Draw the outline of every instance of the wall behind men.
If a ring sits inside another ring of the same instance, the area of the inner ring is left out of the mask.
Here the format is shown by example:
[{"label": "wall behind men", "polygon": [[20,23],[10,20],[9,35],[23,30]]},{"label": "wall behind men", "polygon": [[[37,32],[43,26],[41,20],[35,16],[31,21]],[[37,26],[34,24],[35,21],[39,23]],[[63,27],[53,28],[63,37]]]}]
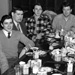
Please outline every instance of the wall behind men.
[{"label": "wall behind men", "polygon": [[42,5],[43,9],[44,10],[48,9],[54,11],[55,4],[55,0],[12,0],[12,7],[16,6],[20,6],[24,9],[25,13],[24,12],[24,17],[29,17],[33,15],[33,8],[36,3],[40,3]]},{"label": "wall behind men", "polygon": [[28,16],[29,17],[33,15],[32,11],[33,13],[32,9],[33,11],[33,6],[36,5],[34,4],[38,2],[39,3],[42,5],[44,10],[48,10],[56,12],[58,14],[62,13],[62,11],[61,7],[64,1],[66,2],[66,1],[70,3],[72,5],[72,9],[73,9],[72,13],[75,14],[75,0],[12,0],[12,6],[21,6],[25,11],[24,15],[25,15],[26,18]]},{"label": "wall behind men", "polygon": [[13,0],[0,0],[0,20],[2,16],[9,13],[9,12],[11,8],[11,4],[12,6],[11,1]]}]

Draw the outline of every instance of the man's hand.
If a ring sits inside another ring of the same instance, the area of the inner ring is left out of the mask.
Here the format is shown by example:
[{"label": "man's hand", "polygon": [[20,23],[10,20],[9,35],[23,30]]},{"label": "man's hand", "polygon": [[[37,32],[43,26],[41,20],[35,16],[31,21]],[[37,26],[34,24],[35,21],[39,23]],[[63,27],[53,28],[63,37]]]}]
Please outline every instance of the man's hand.
[{"label": "man's hand", "polygon": [[41,33],[37,34],[36,40],[37,39],[41,39],[43,34],[44,33]]},{"label": "man's hand", "polygon": [[19,58],[20,58],[29,50],[25,47],[24,47],[21,52],[19,56]]},{"label": "man's hand", "polygon": [[32,39],[35,43],[36,40],[36,36],[33,36]]}]

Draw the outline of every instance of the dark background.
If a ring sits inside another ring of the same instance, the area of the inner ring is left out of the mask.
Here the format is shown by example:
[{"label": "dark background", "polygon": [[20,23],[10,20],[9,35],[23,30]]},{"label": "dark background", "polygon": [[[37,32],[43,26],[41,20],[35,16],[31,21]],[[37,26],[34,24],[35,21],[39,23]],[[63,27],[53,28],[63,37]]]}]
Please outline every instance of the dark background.
[{"label": "dark background", "polygon": [[34,4],[37,2],[41,3],[42,7],[43,5],[43,10],[47,10],[45,9],[51,10],[57,13],[57,14],[61,13],[61,6],[63,2],[63,1],[67,1],[71,3],[73,11],[72,12],[74,15],[75,13],[75,0],[12,0],[12,7],[16,6],[20,6],[24,9],[25,13],[24,16],[27,17],[31,16],[33,13],[32,11],[33,9]]}]

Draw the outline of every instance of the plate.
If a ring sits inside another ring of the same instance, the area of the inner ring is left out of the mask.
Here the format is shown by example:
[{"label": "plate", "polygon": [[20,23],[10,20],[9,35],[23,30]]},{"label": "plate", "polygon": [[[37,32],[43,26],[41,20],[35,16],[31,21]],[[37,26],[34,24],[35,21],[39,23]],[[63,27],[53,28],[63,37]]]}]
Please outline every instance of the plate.
[{"label": "plate", "polygon": [[53,74],[51,75],[61,75],[63,74],[55,73]]},{"label": "plate", "polygon": [[31,56],[33,55],[33,52],[27,52],[26,55]]},{"label": "plate", "polygon": [[39,55],[45,55],[47,53],[44,51],[39,51]]},{"label": "plate", "polygon": [[52,70],[52,68],[50,67],[42,67],[40,71],[42,71],[51,72]]}]

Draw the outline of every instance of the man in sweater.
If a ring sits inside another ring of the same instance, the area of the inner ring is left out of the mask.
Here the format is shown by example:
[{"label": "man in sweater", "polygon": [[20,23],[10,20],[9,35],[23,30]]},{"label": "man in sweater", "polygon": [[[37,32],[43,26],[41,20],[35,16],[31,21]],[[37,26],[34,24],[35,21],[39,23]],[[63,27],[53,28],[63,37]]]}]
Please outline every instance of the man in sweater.
[{"label": "man in sweater", "polygon": [[70,3],[64,2],[62,8],[63,13],[56,16],[53,21],[53,24],[52,24],[55,31],[59,30],[63,31],[62,30],[64,31],[64,35],[70,30],[71,26],[74,26],[75,28],[75,17],[72,13],[71,15],[72,9]]},{"label": "man in sweater", "polygon": [[[9,64],[9,68],[14,63],[14,61],[18,59],[18,44],[20,40],[22,43],[24,43],[24,45],[27,45],[25,47],[28,50],[29,48],[34,46],[34,43],[30,40],[26,36],[19,31],[12,30],[13,29],[13,21],[12,21],[12,17],[8,15],[4,15],[1,20],[1,24],[3,26],[4,29],[0,31],[0,41],[2,42],[0,44],[1,45],[1,49],[5,54],[6,57],[6,56]],[[16,75],[14,74],[14,70],[10,70],[8,71],[8,75]],[[10,35],[9,35],[10,34]],[[24,50],[24,49],[23,49]],[[23,52],[23,51],[22,51]],[[25,51],[24,51],[25,52]],[[22,56],[22,55],[21,56]],[[9,72],[10,71],[10,72]]]}]

